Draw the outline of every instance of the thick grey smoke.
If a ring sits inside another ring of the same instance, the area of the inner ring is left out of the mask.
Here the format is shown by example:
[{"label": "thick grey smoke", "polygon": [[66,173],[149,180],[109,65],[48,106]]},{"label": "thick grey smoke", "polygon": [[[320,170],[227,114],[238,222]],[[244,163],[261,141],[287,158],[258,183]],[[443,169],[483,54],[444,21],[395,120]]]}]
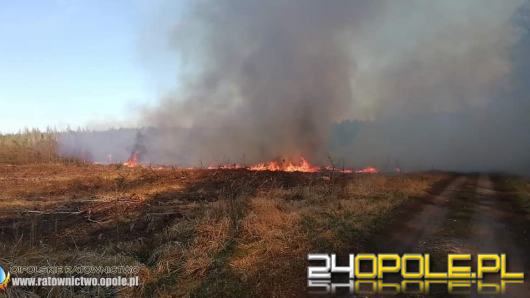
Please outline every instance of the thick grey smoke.
[{"label": "thick grey smoke", "polygon": [[[167,38],[182,63],[178,88],[170,93],[156,106],[145,111],[146,125],[159,128],[159,133],[149,140],[148,150],[153,159],[180,164],[227,162],[254,162],[277,158],[293,158],[303,154],[314,163],[324,163],[329,154],[352,165],[382,165],[390,160],[406,169],[502,170],[522,172],[530,170],[530,138],[528,132],[530,122],[528,86],[520,81],[529,78],[525,52],[528,47],[527,2],[523,0],[367,1],[341,0],[328,1],[316,0],[297,1],[285,0],[199,0],[189,2],[189,10],[177,18]],[[338,135],[350,139],[341,146],[330,145],[334,126],[344,120],[363,121],[355,135]]]},{"label": "thick grey smoke", "polygon": [[337,1],[333,3],[317,0],[303,1],[258,1],[233,0],[229,1],[194,1],[190,14],[172,36],[173,44],[192,69],[182,77],[185,87],[163,101],[159,107],[149,113],[150,124],[169,130],[159,142],[165,156],[169,154],[178,160],[193,163],[200,160],[206,162],[245,161],[252,162],[276,158],[298,158],[301,154],[314,161],[324,161],[331,127],[333,123],[347,118],[353,109],[351,80],[357,67],[351,53],[356,36],[380,8],[380,4],[370,1]]}]

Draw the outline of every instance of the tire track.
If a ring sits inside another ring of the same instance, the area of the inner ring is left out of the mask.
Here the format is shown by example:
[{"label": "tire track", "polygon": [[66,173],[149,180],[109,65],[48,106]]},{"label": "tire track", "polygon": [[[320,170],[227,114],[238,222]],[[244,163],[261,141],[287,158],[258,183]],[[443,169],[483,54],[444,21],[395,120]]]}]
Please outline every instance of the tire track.
[{"label": "tire track", "polygon": [[[454,253],[472,254],[472,271],[476,272],[476,255],[480,253],[506,254],[508,259],[508,272],[524,272],[527,280],[530,270],[527,245],[523,244],[518,233],[521,229],[517,225],[524,221],[519,220],[522,215],[514,210],[513,198],[501,195],[495,188],[495,184],[489,175],[463,175],[456,178],[439,194],[430,198],[418,212],[414,213],[408,218],[378,235],[372,245],[373,251],[380,253],[386,252],[397,253],[430,253],[434,262],[433,266],[435,270],[447,270],[447,254]],[[508,285],[506,294],[510,297],[528,297],[530,290],[529,283]],[[471,290],[470,297],[482,296]],[[491,281],[498,281],[498,277],[492,277]]]},{"label": "tire track", "polygon": [[426,202],[424,207],[419,211],[411,215],[411,217],[386,231],[379,233],[373,245],[376,251],[381,252],[395,252],[399,253],[422,252],[428,242],[432,240],[434,235],[443,228],[449,212],[448,205],[455,194],[459,192],[470,179],[465,176],[459,176],[446,186],[443,191]]}]

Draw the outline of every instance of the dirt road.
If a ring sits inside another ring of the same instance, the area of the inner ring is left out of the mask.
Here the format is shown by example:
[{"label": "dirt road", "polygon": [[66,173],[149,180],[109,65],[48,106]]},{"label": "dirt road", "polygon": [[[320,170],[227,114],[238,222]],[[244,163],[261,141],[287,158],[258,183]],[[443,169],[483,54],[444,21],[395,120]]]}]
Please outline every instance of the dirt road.
[{"label": "dirt road", "polygon": [[[448,253],[468,253],[474,255],[481,253],[507,254],[509,271],[524,272],[527,277],[530,270],[530,241],[528,233],[530,228],[526,215],[520,211],[515,200],[509,193],[501,192],[493,176],[482,175],[463,175],[455,176],[445,188],[428,198],[413,212],[405,213],[378,236],[372,244],[373,250],[378,252],[419,253],[430,253],[433,260],[440,260],[434,265],[442,270],[446,269],[446,259]],[[521,284],[507,286],[506,296],[514,297],[528,297],[530,290],[530,285],[526,282]],[[478,295],[471,290],[470,296]],[[406,214],[414,214],[407,219]]]}]

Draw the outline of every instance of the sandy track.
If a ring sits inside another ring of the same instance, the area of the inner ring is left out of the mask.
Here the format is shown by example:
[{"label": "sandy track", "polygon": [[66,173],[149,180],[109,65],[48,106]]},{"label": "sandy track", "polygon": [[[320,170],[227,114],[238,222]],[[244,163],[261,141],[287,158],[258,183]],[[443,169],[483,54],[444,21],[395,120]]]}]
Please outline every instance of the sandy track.
[{"label": "sandy track", "polygon": [[[525,272],[526,277],[530,271],[528,255],[530,251],[528,242],[520,232],[520,224],[526,222],[519,217],[524,216],[515,210],[516,206],[510,196],[496,191],[494,182],[489,175],[461,175],[453,179],[443,190],[427,199],[418,211],[407,213],[412,214],[408,219],[406,213],[387,229],[378,235],[372,245],[374,252],[421,253],[429,253],[435,258],[440,259],[443,263],[436,267],[445,268],[445,258],[448,253],[469,253],[473,255],[480,253],[504,253],[508,255],[510,271]],[[512,297],[529,297],[530,289],[527,281],[522,285],[511,286],[508,293]]]}]

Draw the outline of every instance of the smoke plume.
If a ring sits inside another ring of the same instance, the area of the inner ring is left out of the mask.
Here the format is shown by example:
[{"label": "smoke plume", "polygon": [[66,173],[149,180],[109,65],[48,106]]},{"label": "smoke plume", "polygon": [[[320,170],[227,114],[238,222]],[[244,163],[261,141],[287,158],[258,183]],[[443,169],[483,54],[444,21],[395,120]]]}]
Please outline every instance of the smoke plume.
[{"label": "smoke plume", "polygon": [[[234,162],[248,163],[279,158],[296,158],[301,155],[315,163],[326,163],[328,156],[354,166],[398,164],[405,169],[490,170],[530,172],[529,61],[526,55],[530,49],[528,2],[523,0],[371,1],[341,0],[272,1],[254,0],[198,0],[186,2],[187,10],[174,18],[165,37],[179,60],[178,87],[166,94],[159,104],[144,110],[145,126],[154,127],[158,133],[147,136],[147,153],[152,161],[188,165]],[[158,52],[153,48],[148,55],[157,56]]]},{"label": "smoke plume", "polygon": [[158,142],[163,154],[188,163],[200,161],[211,162],[242,161],[254,162],[277,158],[297,158],[302,155],[316,162],[325,160],[329,136],[333,123],[346,119],[353,108],[351,80],[356,68],[351,52],[356,34],[362,30],[367,20],[381,6],[371,1],[336,1],[332,3],[317,0],[305,1],[232,1],[195,1],[182,26],[173,31],[172,42],[190,68],[183,76],[184,87],[162,101],[161,105],[147,115],[150,124],[168,131]]}]

